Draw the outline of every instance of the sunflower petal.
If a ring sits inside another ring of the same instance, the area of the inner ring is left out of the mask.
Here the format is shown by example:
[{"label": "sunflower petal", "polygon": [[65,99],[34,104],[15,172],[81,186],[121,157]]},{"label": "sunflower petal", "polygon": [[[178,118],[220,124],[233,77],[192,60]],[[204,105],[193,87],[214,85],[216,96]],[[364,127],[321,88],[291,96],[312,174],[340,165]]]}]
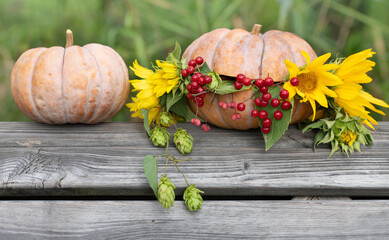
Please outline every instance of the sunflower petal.
[{"label": "sunflower petal", "polygon": [[[318,67],[323,66],[324,63],[331,57],[331,53],[326,53],[328,54],[325,54],[316,58],[317,59],[314,59],[310,65],[311,68],[315,68]],[[309,59],[309,55],[306,53],[308,57]]]},{"label": "sunflower petal", "polygon": [[309,54],[307,52],[303,51],[301,51],[301,53],[305,59],[307,63],[307,65],[310,65],[311,64],[311,60]]},{"label": "sunflower petal", "polygon": [[290,61],[287,59],[286,58],[285,63],[286,67],[289,73],[289,78],[291,79],[297,76],[299,72],[299,70],[298,66],[294,63]]}]

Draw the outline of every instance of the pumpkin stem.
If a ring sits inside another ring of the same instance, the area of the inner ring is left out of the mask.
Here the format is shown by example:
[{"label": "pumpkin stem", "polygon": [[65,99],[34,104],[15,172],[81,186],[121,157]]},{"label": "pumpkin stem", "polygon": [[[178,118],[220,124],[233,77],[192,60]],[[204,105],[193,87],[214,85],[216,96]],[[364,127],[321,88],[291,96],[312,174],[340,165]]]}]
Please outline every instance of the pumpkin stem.
[{"label": "pumpkin stem", "polygon": [[260,33],[260,32],[262,25],[258,24],[254,24],[254,25],[251,32],[252,35],[259,35]]},{"label": "pumpkin stem", "polygon": [[67,29],[66,34],[66,44],[65,48],[67,48],[73,45],[73,34],[71,30],[69,29]]}]

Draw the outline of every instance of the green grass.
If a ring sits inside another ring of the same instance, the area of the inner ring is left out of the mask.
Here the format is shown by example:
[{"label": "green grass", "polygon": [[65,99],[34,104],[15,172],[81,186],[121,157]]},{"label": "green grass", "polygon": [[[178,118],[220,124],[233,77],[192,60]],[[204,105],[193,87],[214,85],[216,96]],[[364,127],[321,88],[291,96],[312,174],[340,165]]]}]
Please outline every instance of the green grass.
[{"label": "green grass", "polygon": [[[28,120],[17,108],[10,93],[9,77],[14,63],[23,52],[31,48],[65,45],[65,32],[68,27],[74,32],[75,44],[80,45],[95,42],[111,46],[120,54],[129,66],[135,58],[143,65],[150,66],[153,59],[164,59],[177,40],[184,49],[202,34],[219,27],[250,29],[255,22],[263,25],[263,31],[278,29],[292,32],[307,40],[319,55],[330,51],[335,56],[345,56],[372,47],[377,53],[373,59],[377,64],[371,75],[375,81],[364,87],[376,96],[389,102],[389,64],[388,60],[389,18],[387,12],[389,1],[371,0],[367,1],[359,0],[313,0],[309,1],[301,0],[190,0],[186,1],[178,0],[119,0],[115,1],[99,0],[49,0],[1,0],[0,5],[0,121],[24,121]],[[129,117],[128,109],[124,108],[113,120],[127,121]],[[379,120],[389,120],[389,118],[373,115]]]}]

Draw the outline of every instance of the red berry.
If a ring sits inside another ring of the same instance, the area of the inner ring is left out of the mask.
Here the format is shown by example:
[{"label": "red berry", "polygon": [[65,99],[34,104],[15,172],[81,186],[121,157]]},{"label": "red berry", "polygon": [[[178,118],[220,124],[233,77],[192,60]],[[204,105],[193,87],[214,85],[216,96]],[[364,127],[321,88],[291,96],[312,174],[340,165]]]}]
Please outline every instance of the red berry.
[{"label": "red berry", "polygon": [[199,96],[196,96],[194,99],[195,104],[197,101],[197,103],[204,102],[203,100],[204,99]]},{"label": "red berry", "polygon": [[280,100],[276,98],[273,98],[271,101],[271,105],[274,107],[278,107],[280,104]]},{"label": "red berry", "polygon": [[290,102],[289,101],[285,101],[281,104],[281,108],[285,110],[288,110],[291,106]]},{"label": "red berry", "polygon": [[270,127],[262,127],[262,129],[261,129],[263,133],[267,134],[270,133],[271,129]]},{"label": "red berry", "polygon": [[205,76],[204,79],[205,84],[210,84],[212,81],[212,77],[210,76]]},{"label": "red berry", "polygon": [[259,115],[259,111],[255,109],[251,111],[251,116],[255,118],[257,118]]},{"label": "red berry", "polygon": [[273,124],[272,123],[271,119],[267,118],[263,120],[262,123],[263,127],[269,127]]},{"label": "red berry", "polygon": [[194,82],[198,82],[198,81],[200,77],[198,74],[194,74],[191,78],[191,81]]},{"label": "red berry", "polygon": [[243,103],[239,103],[237,106],[237,110],[240,111],[244,111],[245,109],[245,104]]},{"label": "red berry", "polygon": [[268,91],[267,93],[264,93],[262,97],[263,100],[268,101],[270,100],[272,96],[271,95]]},{"label": "red berry", "polygon": [[245,79],[244,77],[243,83],[246,87],[247,86],[251,85],[251,79],[246,77]]},{"label": "red berry", "polygon": [[199,119],[195,118],[194,118],[192,119],[191,120],[191,124],[196,126],[200,126],[201,125],[201,121]]},{"label": "red berry", "polygon": [[[198,82],[192,82],[191,85],[192,85],[192,89],[195,90],[196,88],[196,91],[199,86]],[[193,91],[193,93],[194,93],[194,92]]]},{"label": "red berry", "polygon": [[299,84],[299,79],[296,77],[295,77],[291,79],[290,82],[292,86],[298,86]]},{"label": "red berry", "polygon": [[193,97],[191,93],[187,93],[187,97],[188,99],[192,99]]},{"label": "red berry", "polygon": [[263,110],[262,109],[259,113],[259,118],[264,119],[265,119],[269,116],[268,115],[267,111]]},{"label": "red berry", "polygon": [[228,104],[224,102],[220,102],[219,105],[223,110],[226,110],[228,108]]},{"label": "red berry", "polygon": [[210,129],[210,128],[207,124],[203,124],[201,127],[201,129],[205,132],[209,131]]},{"label": "red berry", "polygon": [[203,74],[201,72],[197,72],[193,75],[198,75],[199,77],[203,77]]},{"label": "red berry", "polygon": [[284,114],[280,111],[275,111],[273,115],[275,119],[279,120],[282,119],[283,115]]},{"label": "red berry", "polygon": [[193,74],[195,71],[195,67],[191,66],[188,66],[187,70],[189,74]]},{"label": "red berry", "polygon": [[260,88],[260,92],[263,93],[267,93],[268,91],[268,87],[266,86],[264,86]]},{"label": "red berry", "polygon": [[243,86],[243,83],[241,83],[237,81],[234,83],[234,85],[236,90],[240,90]]},{"label": "red berry", "polygon": [[259,98],[255,98],[254,102],[256,106],[261,106],[261,99]]},{"label": "red berry", "polygon": [[282,89],[279,94],[280,97],[284,99],[287,99],[289,97],[289,93],[286,89]]},{"label": "red berry", "polygon": [[239,83],[242,83],[243,81],[246,77],[244,74],[238,74],[236,78]]},{"label": "red berry", "polygon": [[204,106],[204,102],[202,101],[203,102],[199,102],[198,101],[197,106],[200,108]]},{"label": "red berry", "polygon": [[204,60],[202,57],[198,56],[195,60],[195,62],[199,65],[203,64]]},{"label": "red berry", "polygon": [[236,113],[236,117],[237,119],[241,119],[241,114],[240,113]]},{"label": "red berry", "polygon": [[255,86],[259,88],[263,87],[264,83],[265,82],[261,79],[257,79],[255,82]]},{"label": "red berry", "polygon": [[188,65],[194,67],[196,67],[197,64],[195,60],[194,61],[193,59],[189,61]]},{"label": "red berry", "polygon": [[235,102],[230,102],[232,103],[228,103],[228,107],[232,109],[235,109],[237,107],[237,103]]},{"label": "red berry", "polygon": [[199,85],[204,85],[205,84],[204,79],[204,77],[200,77],[198,80]]},{"label": "red berry", "polygon": [[187,69],[183,69],[181,70],[181,74],[183,77],[187,77],[189,74],[188,70]]},{"label": "red berry", "polygon": [[236,114],[233,114],[231,117],[231,118],[233,121],[237,120]]},{"label": "red berry", "polygon": [[[205,91],[204,90],[201,86],[197,88],[197,93],[201,93]],[[205,93],[204,93],[200,95],[199,96],[199,97],[204,98],[205,98]]]},{"label": "red berry", "polygon": [[188,92],[192,93],[192,85],[190,84],[188,84],[186,88],[187,88]]},{"label": "red berry", "polygon": [[274,82],[272,78],[270,77],[268,77],[264,80],[264,84],[267,86],[272,86]]},{"label": "red berry", "polygon": [[265,107],[269,104],[269,102],[265,100],[262,99],[260,103],[260,106]]}]

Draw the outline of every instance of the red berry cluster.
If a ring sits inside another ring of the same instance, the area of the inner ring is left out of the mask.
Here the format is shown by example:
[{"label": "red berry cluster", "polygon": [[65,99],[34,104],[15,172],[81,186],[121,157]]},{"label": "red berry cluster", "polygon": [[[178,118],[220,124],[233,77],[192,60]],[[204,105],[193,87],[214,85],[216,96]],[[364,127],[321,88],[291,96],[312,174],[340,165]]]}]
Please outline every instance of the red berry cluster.
[{"label": "red berry cluster", "polygon": [[[270,103],[272,107],[277,108],[273,115],[274,119],[279,120],[283,118],[283,113],[277,109],[281,105],[281,109],[287,110],[291,107],[291,103],[285,99],[289,98],[289,93],[286,89],[282,89],[279,94],[279,96],[272,96],[268,91],[269,87],[274,86],[274,81],[270,76],[264,79],[260,79],[252,80],[243,74],[238,74],[234,83],[235,89],[239,90],[242,89],[243,85],[248,86],[252,85],[255,89],[256,87],[259,94],[255,99],[253,95],[255,105],[259,107],[260,110],[255,109],[251,111],[251,116],[255,118],[260,118],[262,121],[262,129],[261,129],[263,133],[268,133],[271,131],[272,121],[269,117],[267,111],[260,108],[267,107]],[[243,103],[234,104],[235,108],[239,111],[245,111],[245,104]],[[230,103],[219,103],[219,106],[223,109],[227,109]],[[290,81],[293,86],[297,86],[299,82],[297,78],[295,78]],[[241,118],[235,116],[240,113],[236,113],[235,112],[232,116],[232,121]]]},{"label": "red berry cluster", "polygon": [[210,126],[205,123],[206,124],[202,124],[201,126],[201,123],[201,122],[198,118],[195,118],[191,119],[191,124],[195,126],[200,126],[202,127],[201,128],[204,132],[208,132],[210,130]]},{"label": "red berry cluster", "polygon": [[187,86],[188,93],[187,94],[187,98],[192,100],[198,107],[202,107],[204,104],[204,99],[206,95],[205,93],[206,89],[204,89],[204,85],[206,84],[210,84],[212,81],[212,77],[208,76],[205,76],[199,71],[196,72],[196,67],[197,67],[201,66],[204,62],[203,58],[199,56],[199,57],[196,58],[189,61],[188,66],[186,69],[182,69],[181,74],[184,78],[185,77],[191,76],[191,81]]}]

